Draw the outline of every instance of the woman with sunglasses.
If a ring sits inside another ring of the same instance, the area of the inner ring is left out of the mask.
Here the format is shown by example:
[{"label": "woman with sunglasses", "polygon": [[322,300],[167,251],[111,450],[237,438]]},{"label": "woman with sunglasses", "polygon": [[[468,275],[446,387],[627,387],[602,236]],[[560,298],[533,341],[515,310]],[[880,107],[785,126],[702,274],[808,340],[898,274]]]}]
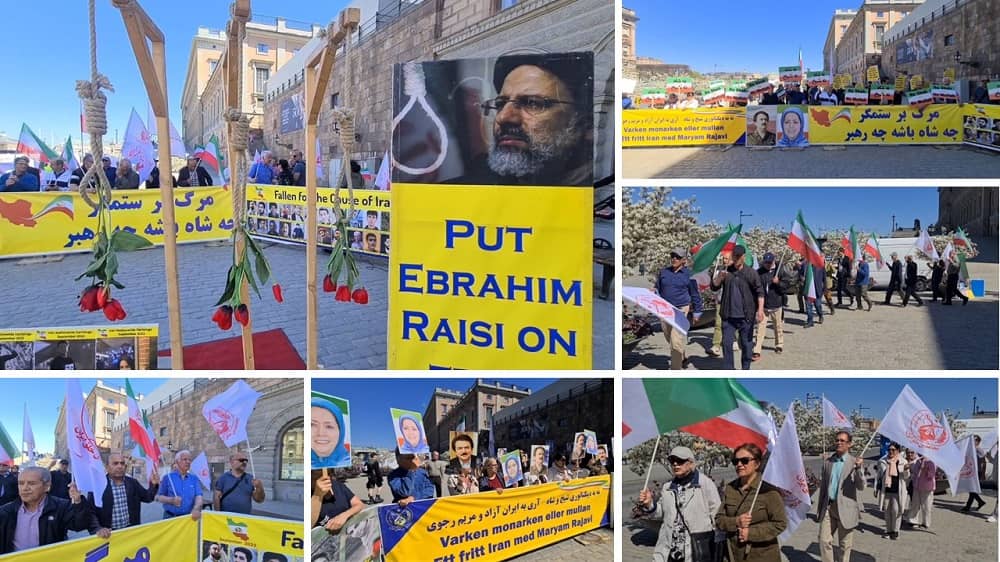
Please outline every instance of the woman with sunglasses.
[{"label": "woman with sunglasses", "polygon": [[898,444],[890,443],[887,456],[880,459],[879,464],[875,492],[879,500],[879,509],[883,511],[885,523],[885,532],[882,537],[896,541],[901,524],[902,514],[907,510],[909,501],[906,484],[910,478],[910,466],[900,453]]},{"label": "woman with sunglasses", "polygon": [[721,510],[716,514],[716,526],[727,534],[728,559],[732,562],[780,562],[781,556],[778,536],[788,527],[783,501],[777,488],[761,480],[762,451],[756,444],[745,443],[734,450],[732,459],[738,478],[725,486]]},{"label": "woman with sunglasses", "polygon": [[710,477],[705,477],[697,470],[693,454],[688,447],[677,446],[671,450],[668,459],[673,472],[673,479],[663,486],[658,502],[654,502],[654,492],[644,488],[639,495],[639,502],[650,520],[662,521],[653,558],[654,562],[712,562],[714,551],[718,546],[714,541],[714,518],[720,506],[720,500],[715,483]]}]

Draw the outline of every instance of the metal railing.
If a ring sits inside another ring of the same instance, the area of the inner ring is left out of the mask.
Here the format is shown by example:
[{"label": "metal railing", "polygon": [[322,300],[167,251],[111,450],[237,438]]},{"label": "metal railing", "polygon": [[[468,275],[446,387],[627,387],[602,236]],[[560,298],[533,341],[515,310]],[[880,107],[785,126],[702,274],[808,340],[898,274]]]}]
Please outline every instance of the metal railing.
[{"label": "metal railing", "polygon": [[883,46],[921,28],[929,23],[934,22],[937,17],[942,17],[952,11],[957,10],[960,6],[975,0],[951,0],[941,5],[940,9],[934,9],[928,14],[921,17],[919,21],[915,20],[904,27],[900,28],[898,24],[889,29],[883,40]]}]

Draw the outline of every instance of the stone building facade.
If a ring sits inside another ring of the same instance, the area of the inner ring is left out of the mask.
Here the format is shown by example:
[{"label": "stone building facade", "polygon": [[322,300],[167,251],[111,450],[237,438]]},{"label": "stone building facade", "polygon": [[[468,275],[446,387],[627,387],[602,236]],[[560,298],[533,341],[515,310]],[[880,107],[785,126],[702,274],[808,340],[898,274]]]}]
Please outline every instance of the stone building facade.
[{"label": "stone building facade", "polygon": [[996,187],[938,187],[939,203],[938,224],[948,231],[952,231],[961,226],[970,236],[981,237],[986,237],[995,239],[998,235],[998,194],[1000,190]]},{"label": "stone building facade", "polygon": [[[289,502],[301,502],[303,497],[304,467],[304,405],[303,382],[299,379],[245,379],[248,384],[262,394],[248,423],[248,439],[252,448],[255,476],[261,479],[268,499]],[[207,400],[224,391],[234,383],[234,379],[188,379],[178,384],[172,380],[138,403],[148,416],[163,454],[164,464],[169,466],[177,452],[187,449],[195,457],[204,451],[210,467],[213,482],[229,468],[229,455],[237,449],[246,451],[246,442],[232,449],[226,447],[202,415],[202,407]],[[132,451],[135,445],[130,436],[127,412],[115,421],[111,439],[111,450]],[[140,460],[132,470],[137,474],[144,473]]]},{"label": "stone building facade", "polygon": [[623,76],[631,77],[635,75],[636,47],[636,25],[639,19],[634,10],[623,7],[622,12],[622,70]]},{"label": "stone building facade", "polygon": [[858,11],[849,9],[843,10],[837,8],[831,21],[824,47],[824,69],[835,69],[838,67],[837,62],[837,47]]},{"label": "stone building facade", "polygon": [[553,441],[554,451],[569,453],[575,433],[588,429],[596,432],[599,444],[610,444],[614,433],[613,420],[614,404],[613,379],[564,379],[547,386],[499,413],[494,420],[494,437],[497,447],[525,450],[533,444],[544,444],[548,441]]},{"label": "stone building facade", "polygon": [[[380,19],[377,26],[352,37],[347,47],[337,57],[318,125],[323,161],[339,157],[339,147],[331,116],[334,107],[349,107],[355,109],[356,127],[355,158],[378,161],[389,146],[392,117],[392,74],[394,65],[411,61],[490,57],[521,52],[595,51],[595,179],[611,175],[614,157],[614,6],[604,0],[520,0],[503,9],[496,0],[424,0],[409,4],[392,17]],[[303,131],[280,136],[280,108],[285,99],[304,91],[302,81],[293,77],[269,89],[264,104],[263,139],[282,159],[293,149],[302,148]],[[304,64],[305,53],[298,61],[289,64]]]},{"label": "stone building facade", "polygon": [[[941,82],[946,69],[953,68],[964,99],[968,99],[970,93],[980,83],[1000,78],[1000,0],[927,0],[927,2],[890,30],[886,38],[883,59],[883,71],[911,75],[923,75],[926,81]],[[914,43],[923,46],[916,56],[911,55]]]},{"label": "stone building facade", "polygon": [[[841,37],[835,49],[835,60],[836,66],[832,68],[834,74],[850,73],[857,84],[866,84],[866,69],[873,65],[880,66],[883,55],[883,40],[890,29],[922,4],[924,0],[864,0]],[[882,72],[882,76],[895,76],[895,72],[889,73]]]},{"label": "stone building facade", "polygon": [[[110,386],[106,384],[102,380],[98,380],[93,388],[89,391],[84,400],[84,406],[89,415],[89,420],[93,429],[96,443],[101,452],[104,456],[113,449],[113,430],[116,420],[123,414],[127,417],[127,405],[125,389]],[[55,455],[60,458],[68,458],[68,447],[65,429],[65,400],[61,406],[55,429]]]},{"label": "stone building facade", "polygon": [[[488,431],[490,417],[532,395],[530,389],[520,388],[516,385],[506,385],[498,381],[491,382],[478,378],[473,385],[466,391],[449,407],[442,408],[447,400],[452,400],[455,392],[444,389],[436,389],[428,407],[429,417],[425,413],[424,424],[430,449],[442,452],[449,450],[449,434],[464,422],[465,431]],[[430,408],[435,404],[436,399],[438,403],[439,412],[431,412]],[[436,423],[431,424],[431,418],[436,418]]]}]

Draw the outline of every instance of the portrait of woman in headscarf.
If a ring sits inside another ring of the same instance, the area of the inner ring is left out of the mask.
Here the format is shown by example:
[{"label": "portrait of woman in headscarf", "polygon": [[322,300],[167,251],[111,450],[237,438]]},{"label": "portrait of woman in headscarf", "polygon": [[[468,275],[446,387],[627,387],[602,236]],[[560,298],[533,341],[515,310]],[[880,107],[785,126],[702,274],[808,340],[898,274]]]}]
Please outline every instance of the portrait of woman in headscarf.
[{"label": "portrait of woman in headscarf", "polygon": [[312,432],[311,443],[311,454],[312,468],[322,468],[343,467],[351,465],[350,453],[345,445],[345,436],[347,432],[344,421],[344,417],[339,407],[329,400],[313,396],[311,400],[311,428]]},{"label": "portrait of woman in headscarf", "polygon": [[402,454],[416,454],[427,453],[429,450],[422,426],[420,422],[415,416],[408,414],[403,414],[398,417],[397,424],[400,438],[399,449]]},{"label": "portrait of woman in headscarf", "polygon": [[780,128],[782,135],[775,146],[782,147],[805,147],[809,145],[807,134],[807,123],[802,110],[797,107],[787,107],[781,114],[779,122]]}]

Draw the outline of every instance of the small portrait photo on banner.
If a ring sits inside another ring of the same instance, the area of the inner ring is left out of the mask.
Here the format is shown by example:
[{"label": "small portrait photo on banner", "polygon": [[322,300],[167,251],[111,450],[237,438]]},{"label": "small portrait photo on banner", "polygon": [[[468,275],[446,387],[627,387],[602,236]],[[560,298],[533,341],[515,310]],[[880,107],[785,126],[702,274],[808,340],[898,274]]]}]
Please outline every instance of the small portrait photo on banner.
[{"label": "small portrait photo on banner", "polygon": [[776,141],[777,114],[775,106],[755,106],[747,110],[747,123],[746,146],[774,146]]},{"label": "small portrait photo on banner", "polygon": [[776,146],[781,147],[804,147],[809,146],[808,129],[808,121],[805,116],[803,108],[799,106],[777,106],[780,114],[778,125],[777,141]]},{"label": "small portrait photo on banner", "polygon": [[397,65],[394,70],[394,107],[401,108],[394,119],[398,124],[393,133],[394,182],[482,185],[593,186],[593,143],[594,65],[593,52],[571,53],[523,54],[503,56],[496,59],[471,59]]},{"label": "small portrait photo on banner", "polygon": [[418,412],[392,408],[390,409],[399,452],[405,454],[426,454],[430,451],[423,425],[422,415]]}]

